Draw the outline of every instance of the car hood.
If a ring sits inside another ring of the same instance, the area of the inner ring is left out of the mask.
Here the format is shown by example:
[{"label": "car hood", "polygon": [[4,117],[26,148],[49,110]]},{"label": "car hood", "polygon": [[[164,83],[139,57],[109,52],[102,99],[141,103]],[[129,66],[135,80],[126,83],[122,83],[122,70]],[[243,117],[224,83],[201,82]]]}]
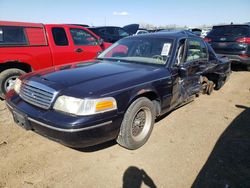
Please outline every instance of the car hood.
[{"label": "car hood", "polygon": [[38,82],[43,83],[66,95],[72,95],[80,97],[83,95],[85,96],[96,95],[102,95],[105,93],[113,92],[119,90],[131,87],[132,86],[151,81],[168,75],[165,68],[157,66],[145,65],[132,63],[122,62],[98,61],[93,61],[89,62],[78,63],[56,67],[33,73],[26,79],[32,80]]}]

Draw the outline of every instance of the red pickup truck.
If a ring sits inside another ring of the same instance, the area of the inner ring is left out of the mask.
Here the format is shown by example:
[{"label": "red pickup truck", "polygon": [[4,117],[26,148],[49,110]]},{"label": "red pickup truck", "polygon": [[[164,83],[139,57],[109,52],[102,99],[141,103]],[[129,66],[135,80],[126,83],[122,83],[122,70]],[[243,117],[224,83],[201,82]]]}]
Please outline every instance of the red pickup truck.
[{"label": "red pickup truck", "polygon": [[98,54],[110,45],[110,43],[104,43],[102,39],[86,28],[81,26],[65,24],[43,24],[35,23],[13,22],[0,21],[0,98],[4,99],[5,93],[12,88],[16,78],[22,74],[47,67],[95,58]]}]

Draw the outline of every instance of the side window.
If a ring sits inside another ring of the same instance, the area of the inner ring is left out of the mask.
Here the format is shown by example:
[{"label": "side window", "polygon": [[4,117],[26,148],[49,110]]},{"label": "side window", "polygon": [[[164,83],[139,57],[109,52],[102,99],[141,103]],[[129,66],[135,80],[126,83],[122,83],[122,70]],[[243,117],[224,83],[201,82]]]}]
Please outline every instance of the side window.
[{"label": "side window", "polygon": [[117,31],[119,36],[125,37],[129,36],[129,34],[121,28],[118,28]]},{"label": "side window", "polygon": [[64,29],[65,28],[52,28],[52,32],[55,44],[58,46],[68,46],[68,41],[66,33]]},{"label": "side window", "polygon": [[109,27],[106,29],[107,33],[107,34],[114,35],[115,35],[115,28],[111,27]]},{"label": "side window", "polygon": [[203,41],[202,41],[198,39],[192,39],[188,40],[188,46],[187,53],[185,61],[191,61],[207,58],[207,52],[206,47]]},{"label": "side window", "polygon": [[100,32],[98,33],[106,34],[107,33],[105,28],[102,28],[98,30]]},{"label": "side window", "polygon": [[70,31],[75,45],[98,45],[98,40],[89,33],[87,31],[80,29],[71,28]]},{"label": "side window", "polygon": [[0,45],[27,45],[28,43],[26,39],[25,32],[23,27],[9,26],[3,26],[5,27],[0,27]]},{"label": "side window", "polygon": [[200,40],[201,48],[201,58],[207,58],[208,57],[207,48],[205,42],[202,40]]}]

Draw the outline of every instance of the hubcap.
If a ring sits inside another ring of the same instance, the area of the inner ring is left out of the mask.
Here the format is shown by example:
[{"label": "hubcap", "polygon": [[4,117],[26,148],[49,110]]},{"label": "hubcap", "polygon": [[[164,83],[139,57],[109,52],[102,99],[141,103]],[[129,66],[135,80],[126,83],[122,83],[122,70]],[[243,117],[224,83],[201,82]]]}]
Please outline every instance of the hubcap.
[{"label": "hubcap", "polygon": [[147,135],[150,129],[152,119],[152,115],[150,109],[146,107],[142,107],[144,108],[140,108],[135,115],[132,124],[132,136],[134,140],[139,141],[143,140]]},{"label": "hubcap", "polygon": [[12,76],[10,77],[5,81],[4,88],[6,92],[7,92],[13,88],[15,82],[18,77],[19,76]]}]

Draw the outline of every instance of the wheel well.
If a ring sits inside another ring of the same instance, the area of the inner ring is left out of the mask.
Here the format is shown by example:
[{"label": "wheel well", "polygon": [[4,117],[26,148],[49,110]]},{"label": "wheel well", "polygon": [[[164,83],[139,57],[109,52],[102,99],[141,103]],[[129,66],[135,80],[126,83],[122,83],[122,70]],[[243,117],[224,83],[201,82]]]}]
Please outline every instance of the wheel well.
[{"label": "wheel well", "polygon": [[8,62],[0,64],[0,72],[1,72],[8,69],[13,68],[21,69],[22,70],[26,72],[27,73],[32,71],[32,67],[28,64],[26,63],[18,62],[14,61],[16,62]]},{"label": "wheel well", "polygon": [[155,107],[156,112],[156,116],[158,116],[160,114],[161,110],[161,104],[160,99],[156,93],[151,91],[150,92],[146,92],[136,96],[136,97],[132,99],[129,105],[129,106],[137,99],[143,97],[145,97],[152,101]]},{"label": "wheel well", "polygon": [[213,81],[216,85],[219,79],[219,75],[214,73],[211,73],[203,75],[206,76],[208,80]]}]

